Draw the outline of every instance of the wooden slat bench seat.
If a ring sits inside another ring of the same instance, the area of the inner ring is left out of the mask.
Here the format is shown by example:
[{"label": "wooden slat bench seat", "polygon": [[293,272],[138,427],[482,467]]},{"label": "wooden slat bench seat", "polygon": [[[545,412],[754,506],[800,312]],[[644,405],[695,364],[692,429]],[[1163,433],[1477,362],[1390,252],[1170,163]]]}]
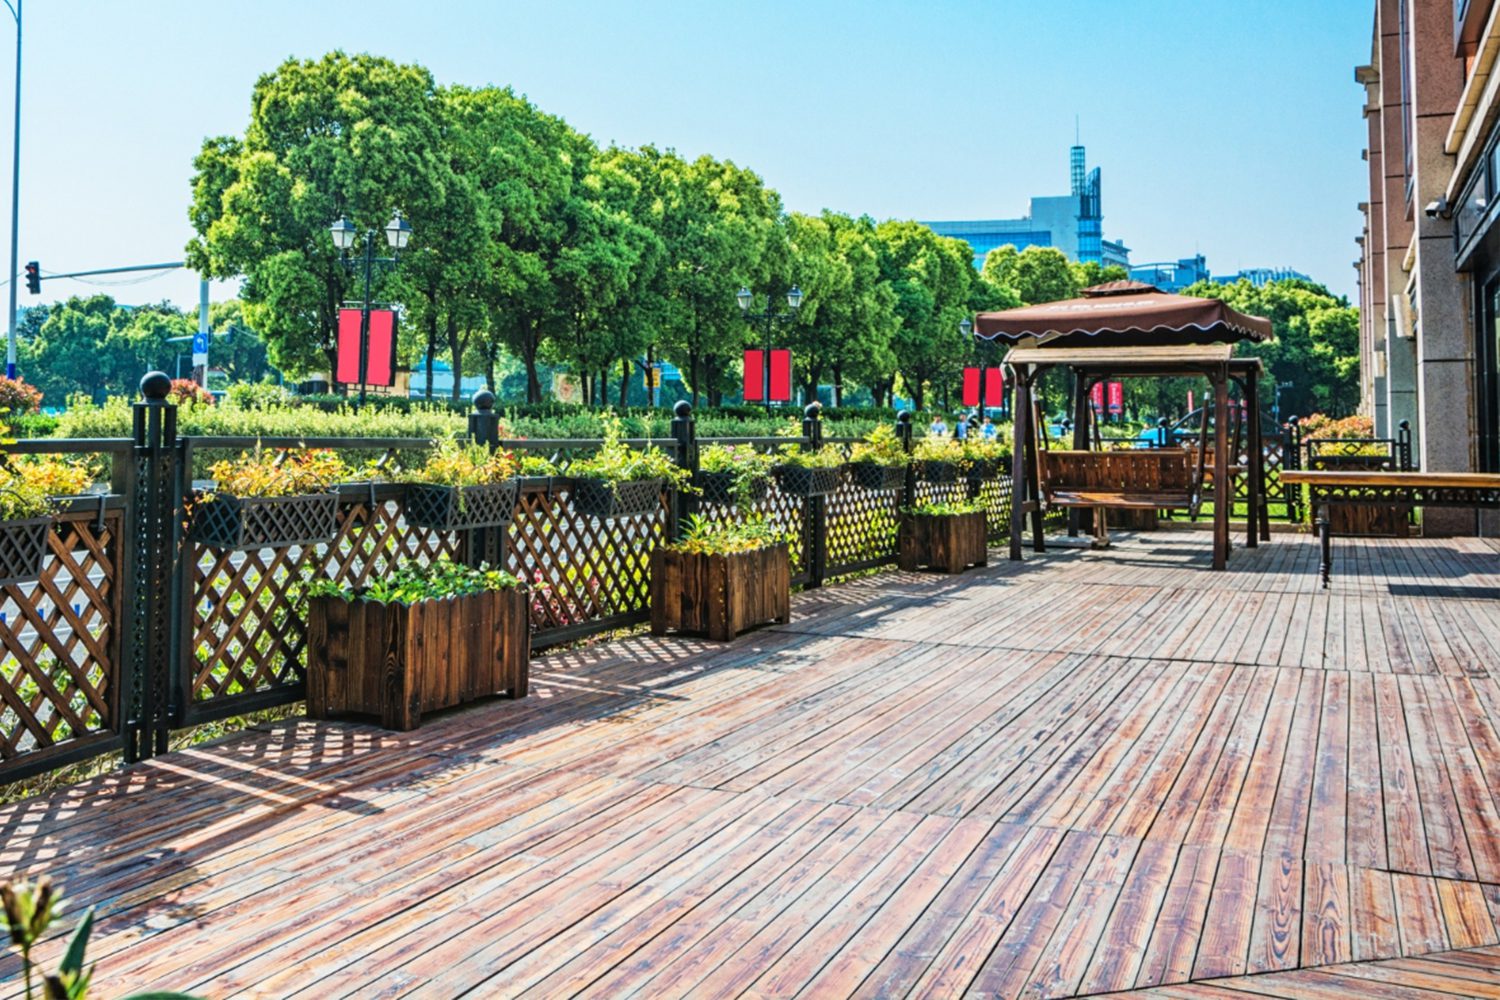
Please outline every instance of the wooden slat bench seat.
[{"label": "wooden slat bench seat", "polygon": [[1335,470],[1286,470],[1281,473],[1282,482],[1289,486],[1308,486],[1321,548],[1320,572],[1324,588],[1328,587],[1331,579],[1332,558],[1330,509],[1334,507],[1363,506],[1374,504],[1401,504],[1419,507],[1440,507],[1465,509],[1500,508],[1500,474],[1339,469]]},{"label": "wooden slat bench seat", "polygon": [[1096,545],[1108,546],[1107,521],[1104,512],[1110,509],[1139,510],[1196,509],[1193,455],[1185,449],[1166,448],[1123,451],[1051,450],[1039,452],[1041,494],[1045,504],[1050,507],[1094,509]]}]

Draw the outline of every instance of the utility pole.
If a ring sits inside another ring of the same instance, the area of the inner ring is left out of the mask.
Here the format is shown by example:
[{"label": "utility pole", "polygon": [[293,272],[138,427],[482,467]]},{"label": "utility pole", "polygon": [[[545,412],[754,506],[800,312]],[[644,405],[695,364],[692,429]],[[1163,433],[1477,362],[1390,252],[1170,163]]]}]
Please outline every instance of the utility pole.
[{"label": "utility pole", "polygon": [[17,348],[16,333],[17,311],[18,237],[19,185],[19,153],[21,102],[22,0],[4,0],[16,21],[16,51],[12,194],[12,221],[10,239],[10,275],[8,319],[6,376],[13,379],[17,377]]}]

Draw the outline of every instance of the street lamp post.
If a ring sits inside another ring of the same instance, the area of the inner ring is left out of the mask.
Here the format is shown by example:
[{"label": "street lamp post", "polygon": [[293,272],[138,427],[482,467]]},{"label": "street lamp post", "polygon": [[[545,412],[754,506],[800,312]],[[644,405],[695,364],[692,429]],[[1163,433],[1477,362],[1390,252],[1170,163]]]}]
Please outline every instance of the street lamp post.
[{"label": "street lamp post", "polygon": [[384,234],[392,252],[391,257],[376,257],[374,250],[378,230],[370,229],[363,234],[364,248],[362,258],[351,258],[348,253],[360,236],[356,227],[347,217],[341,217],[330,226],[330,233],[335,246],[340,252],[340,262],[352,273],[362,268],[364,284],[361,312],[359,355],[360,405],[365,403],[368,372],[368,346],[372,279],[375,266],[392,267],[397,263],[400,251],[405,248],[412,234],[412,228],[397,211],[384,229]]},{"label": "street lamp post", "polygon": [[16,51],[12,194],[12,221],[10,238],[11,276],[9,295],[6,376],[13,379],[17,377],[17,343],[16,334],[18,263],[19,162],[21,99],[22,0],[3,0],[16,21]]},{"label": "street lamp post", "polygon": [[736,295],[736,299],[747,321],[753,323],[758,320],[765,322],[765,341],[762,360],[763,366],[763,402],[768,411],[771,407],[770,390],[770,361],[773,327],[776,322],[784,322],[794,319],[798,312],[803,299],[803,294],[798,286],[794,285],[785,295],[790,311],[778,313],[771,308],[772,298],[768,296],[766,309],[758,314],[749,312],[754,297],[748,288],[742,287]]},{"label": "street lamp post", "polygon": [[1281,393],[1284,388],[1292,388],[1294,383],[1290,381],[1274,382],[1273,411],[1273,423],[1280,428],[1280,399]]}]

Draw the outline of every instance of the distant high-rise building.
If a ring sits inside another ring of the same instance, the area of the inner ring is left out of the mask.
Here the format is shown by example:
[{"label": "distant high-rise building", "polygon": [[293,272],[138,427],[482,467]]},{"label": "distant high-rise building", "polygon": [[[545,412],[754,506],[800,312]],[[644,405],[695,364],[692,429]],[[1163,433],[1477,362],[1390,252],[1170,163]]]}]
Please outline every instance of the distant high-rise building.
[{"label": "distant high-rise building", "polygon": [[1290,268],[1247,268],[1231,274],[1211,275],[1203,254],[1170,262],[1138,264],[1130,268],[1131,279],[1154,285],[1164,291],[1177,292],[1203,280],[1229,284],[1245,279],[1257,288],[1273,281],[1295,279],[1311,281],[1308,275]]},{"label": "distant high-rise building", "polygon": [[992,250],[1009,244],[1021,250],[1031,245],[1056,247],[1074,261],[1129,267],[1129,249],[1123,242],[1104,240],[1102,232],[1101,170],[1097,167],[1087,170],[1084,146],[1075,144],[1070,151],[1071,194],[1030,198],[1030,213],[1023,218],[998,220],[932,221],[924,223],[941,235],[966,240],[973,248],[975,268],[981,267],[985,256]]}]

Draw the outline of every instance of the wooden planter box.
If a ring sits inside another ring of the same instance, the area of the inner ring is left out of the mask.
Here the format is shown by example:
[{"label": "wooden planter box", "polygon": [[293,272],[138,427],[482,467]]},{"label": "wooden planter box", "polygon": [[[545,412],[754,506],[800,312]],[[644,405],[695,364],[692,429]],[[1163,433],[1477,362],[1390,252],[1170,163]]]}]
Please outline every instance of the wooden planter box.
[{"label": "wooden planter box", "polygon": [[457,487],[415,483],[407,485],[404,511],[406,519],[413,526],[444,531],[455,531],[508,526],[514,517],[519,482],[513,479],[500,483]]},{"label": "wooden planter box", "polygon": [[329,542],[335,537],[338,501],[337,494],[331,492],[267,498],[244,498],[222,493],[201,499],[195,504],[190,534],[193,541],[219,549],[249,549],[303,546]]},{"label": "wooden planter box", "polygon": [[650,590],[651,626],[654,635],[664,635],[669,629],[705,636],[712,640],[725,641],[754,626],[771,622],[787,622],[790,611],[790,555],[786,543],[755,550],[724,555],[688,554],[660,547],[652,551]]},{"label": "wooden planter box", "polygon": [[[734,496],[735,474],[727,472],[707,472],[699,471],[694,476],[693,485],[701,491],[701,500],[705,503],[724,505],[737,503],[741,498]],[[753,503],[763,500],[769,492],[769,480],[762,476],[750,482],[746,500]]]},{"label": "wooden planter box", "polygon": [[529,680],[530,624],[527,591],[518,589],[404,604],[316,596],[309,603],[308,636],[307,715],[315,719],[340,714],[379,715],[382,727],[403,731],[418,727],[423,713],[503,692],[516,699],[527,695]]},{"label": "wooden planter box", "polygon": [[40,576],[48,546],[48,537],[53,519],[49,516],[37,517],[0,522],[0,587],[36,580]]},{"label": "wooden planter box", "polygon": [[887,492],[901,489],[905,482],[906,470],[904,466],[885,465],[874,462],[856,462],[849,465],[853,480],[859,486],[870,491]]},{"label": "wooden planter box", "polygon": [[572,495],[573,508],[581,515],[608,518],[653,515],[660,507],[664,481],[659,479],[617,482],[594,478],[575,479]]},{"label": "wooden planter box", "polygon": [[780,490],[788,495],[800,497],[826,496],[837,491],[842,478],[843,467],[808,467],[788,465],[780,465],[772,468]]},{"label": "wooden planter box", "polygon": [[944,460],[921,460],[916,463],[918,478],[929,483],[940,484],[951,484],[958,480],[959,465],[955,462]]},{"label": "wooden planter box", "polygon": [[952,515],[905,515],[901,521],[898,540],[898,563],[901,570],[913,571],[924,567],[951,573],[959,573],[969,566],[983,566],[987,564],[987,515],[982,511],[970,514]]}]

